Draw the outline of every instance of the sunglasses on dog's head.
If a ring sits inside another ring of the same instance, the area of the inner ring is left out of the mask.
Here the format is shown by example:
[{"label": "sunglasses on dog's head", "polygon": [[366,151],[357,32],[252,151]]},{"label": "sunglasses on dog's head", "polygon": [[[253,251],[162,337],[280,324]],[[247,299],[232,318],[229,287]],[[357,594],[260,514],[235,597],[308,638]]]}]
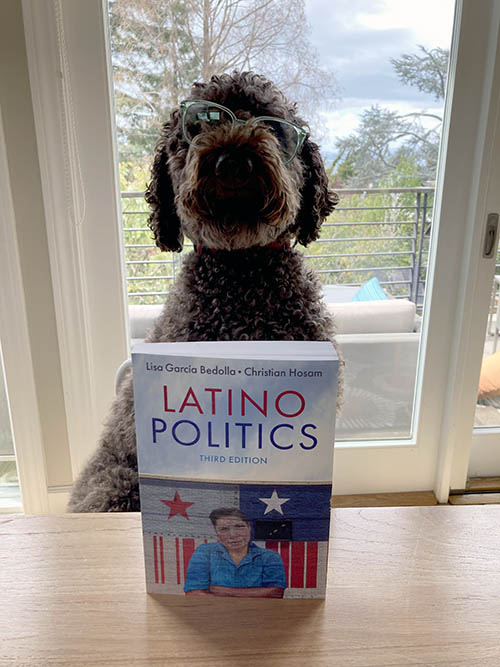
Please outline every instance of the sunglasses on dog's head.
[{"label": "sunglasses on dog's head", "polygon": [[181,111],[183,136],[188,143],[196,146],[196,137],[205,130],[214,128],[222,124],[234,125],[248,123],[261,125],[270,130],[279,142],[285,164],[291,161],[300,150],[307,135],[306,130],[292,122],[282,119],[266,116],[255,117],[248,120],[239,120],[231,110],[221,105],[212,102],[201,100],[189,100],[181,102],[180,107]]}]

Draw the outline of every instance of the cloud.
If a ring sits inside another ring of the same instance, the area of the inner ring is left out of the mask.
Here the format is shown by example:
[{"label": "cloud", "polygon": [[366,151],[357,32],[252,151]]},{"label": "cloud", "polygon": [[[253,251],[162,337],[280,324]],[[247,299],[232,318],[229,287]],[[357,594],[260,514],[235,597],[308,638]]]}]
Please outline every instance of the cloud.
[{"label": "cloud", "polygon": [[[317,51],[324,67],[334,71],[342,87],[344,100],[349,99],[351,108],[354,100],[358,100],[360,105],[366,108],[373,100],[382,105],[389,101],[401,100],[423,107],[436,104],[433,98],[400,83],[389,60],[405,53],[416,51],[418,45],[450,47],[454,1],[450,0],[419,0],[419,4],[411,0],[306,0],[306,13],[310,27],[310,40]],[[340,102],[339,111],[344,108],[345,103]]]},{"label": "cloud", "polygon": [[[348,98],[343,100],[342,108],[321,113],[324,124],[324,129],[320,141],[322,153],[330,160],[337,156],[336,140],[355,132],[359,124],[361,113],[372,105],[379,104],[379,100],[366,98],[362,100],[358,98]],[[430,113],[442,114],[442,107],[435,104],[426,106],[399,99],[387,99],[384,103],[385,108],[403,115],[418,112],[424,109]],[[429,127],[436,125],[436,121],[431,119],[427,120],[423,119],[424,126]]]}]

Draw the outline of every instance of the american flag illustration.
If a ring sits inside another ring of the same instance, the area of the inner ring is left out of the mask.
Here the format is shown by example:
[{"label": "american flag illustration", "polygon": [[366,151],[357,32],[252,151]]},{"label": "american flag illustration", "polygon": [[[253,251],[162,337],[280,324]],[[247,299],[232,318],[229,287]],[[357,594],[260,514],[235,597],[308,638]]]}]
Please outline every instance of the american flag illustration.
[{"label": "american flag illustration", "polygon": [[257,484],[234,484],[185,481],[147,478],[141,480],[141,502],[142,506],[147,588],[149,592],[182,594],[189,561],[196,548],[202,544],[216,541],[214,530],[208,517],[213,509],[221,507],[239,507],[252,525],[252,540],[257,546],[278,552],[283,562],[287,584],[285,597],[324,597],[326,585],[331,487],[325,484],[289,484],[285,485]]}]

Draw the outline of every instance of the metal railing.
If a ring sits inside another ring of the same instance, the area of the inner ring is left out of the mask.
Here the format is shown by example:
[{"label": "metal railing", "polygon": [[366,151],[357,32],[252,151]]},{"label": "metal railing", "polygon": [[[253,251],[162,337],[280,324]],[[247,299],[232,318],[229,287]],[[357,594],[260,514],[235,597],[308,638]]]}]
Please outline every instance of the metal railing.
[{"label": "metal railing", "polygon": [[[304,250],[305,258],[317,272],[325,284],[360,285],[375,276],[387,292],[398,298],[407,298],[415,302],[420,310],[424,295],[434,194],[434,188],[418,187],[414,188],[377,189],[361,190],[357,189],[339,190],[340,203],[337,209],[322,226],[321,237]],[[147,226],[148,208],[142,192],[122,192],[123,227],[129,303],[161,303],[175,279],[183,254],[161,253],[155,247],[151,232]],[[193,248],[187,242],[183,253]]]},{"label": "metal railing", "polygon": [[[434,188],[418,188],[372,189],[368,190],[352,189],[339,190],[340,205],[323,225],[321,238],[305,250],[306,257],[328,283],[333,283],[358,286],[375,276],[387,292],[399,298],[408,298],[420,306],[423,301],[430,234]],[[318,255],[315,248],[318,244],[336,251],[321,254],[322,259],[330,265],[318,267]]]}]

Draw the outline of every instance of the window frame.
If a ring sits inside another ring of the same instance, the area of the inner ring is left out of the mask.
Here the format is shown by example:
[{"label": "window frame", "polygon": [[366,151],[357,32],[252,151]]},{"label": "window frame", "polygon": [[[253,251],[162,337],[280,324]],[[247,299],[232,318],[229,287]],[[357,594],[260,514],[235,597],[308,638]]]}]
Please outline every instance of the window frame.
[{"label": "window frame", "polygon": [[11,191],[4,129],[0,104],[0,282],[2,286],[0,293],[0,338],[6,388],[23,507],[24,513],[44,513],[49,511],[49,502],[44,450],[34,373],[31,356],[28,326],[19,251],[15,226],[15,213]]},{"label": "window frame", "polygon": [[28,61],[43,192],[67,420],[72,472],[74,480],[95,449],[104,420],[114,395],[114,379],[117,368],[129,355],[128,326],[121,225],[121,210],[113,119],[114,115],[110,74],[105,3],[100,0],[55,0],[51,3],[23,0],[22,4]]}]

